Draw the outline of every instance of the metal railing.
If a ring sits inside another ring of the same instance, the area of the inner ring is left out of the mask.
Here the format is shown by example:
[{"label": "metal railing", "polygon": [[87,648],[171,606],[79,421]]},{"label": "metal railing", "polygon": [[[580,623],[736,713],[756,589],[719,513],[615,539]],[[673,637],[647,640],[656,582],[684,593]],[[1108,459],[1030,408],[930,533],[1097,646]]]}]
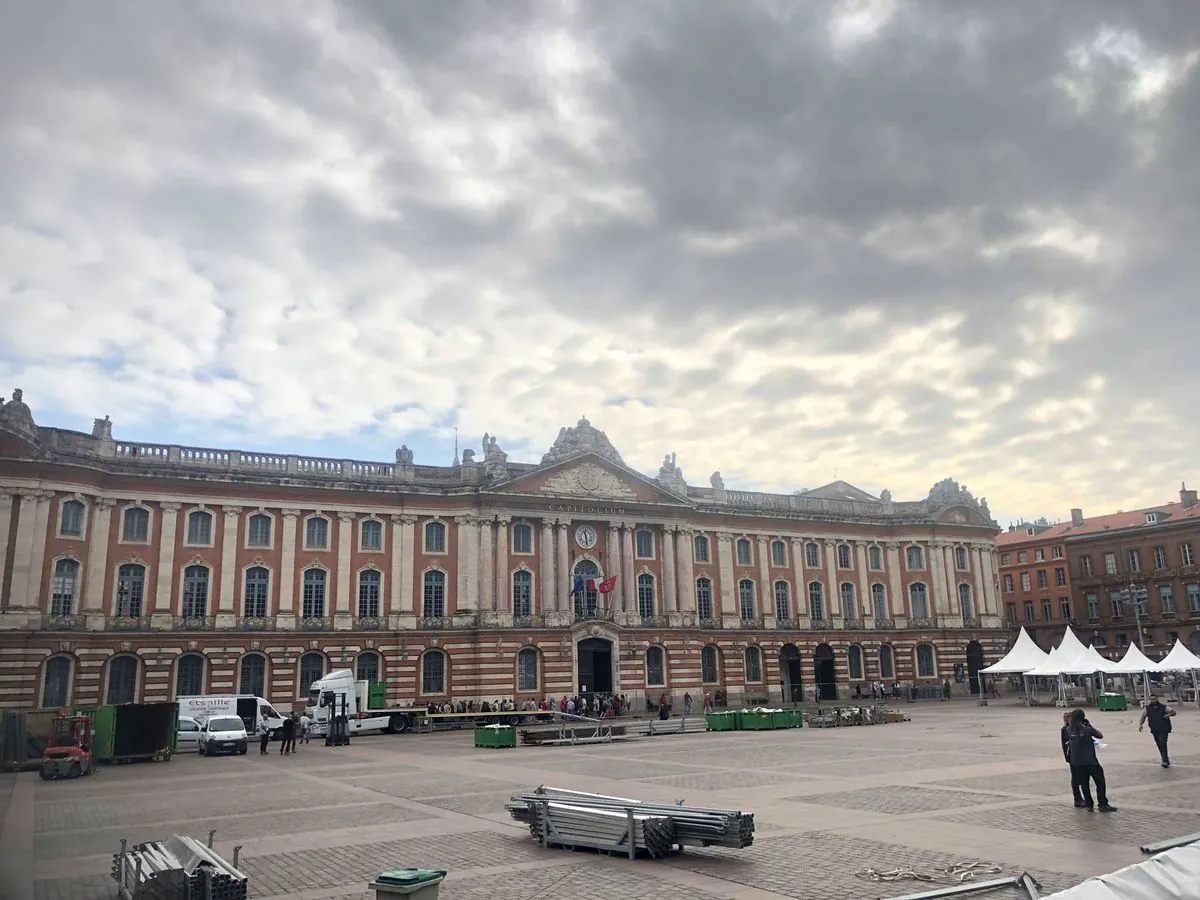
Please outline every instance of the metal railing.
[{"label": "metal railing", "polygon": [[375,631],[384,629],[386,626],[386,619],[376,615],[359,617],[354,620],[354,630],[365,631]]},{"label": "metal railing", "polygon": [[117,615],[106,618],[106,629],[110,631],[145,631],[150,629],[150,616]]},{"label": "metal railing", "polygon": [[925,617],[917,618],[908,618],[907,626],[909,630],[921,629],[923,630],[934,629],[938,627],[936,619]]},{"label": "metal railing", "polygon": [[241,626],[243,630],[252,631],[270,631],[275,629],[276,625],[276,619],[272,616],[244,616],[241,620]]}]

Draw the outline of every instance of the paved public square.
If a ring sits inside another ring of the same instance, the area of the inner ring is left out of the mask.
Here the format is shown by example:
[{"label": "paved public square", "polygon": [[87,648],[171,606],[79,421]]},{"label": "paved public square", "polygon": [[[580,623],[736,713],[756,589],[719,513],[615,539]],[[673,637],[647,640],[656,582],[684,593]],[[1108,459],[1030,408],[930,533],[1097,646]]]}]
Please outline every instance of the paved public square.
[{"label": "paved public square", "polygon": [[[470,733],[358,737],[350,747],[302,746],[295,757],[272,755],[207,759],[187,754],[165,763],[106,768],[87,780],[42,783],[34,774],[0,776],[0,811],[5,824],[0,863],[11,883],[38,900],[98,900],[117,896],[108,870],[121,837],[136,842],[185,833],[202,838],[215,827],[217,849],[230,859],[237,844],[255,898],[367,897],[366,882],[381,870],[412,865],[450,871],[441,895],[448,900],[562,898],[805,898],[890,897],[927,888],[917,881],[872,882],[855,873],[902,867],[929,874],[942,865],[982,859],[1010,874],[1031,871],[1048,893],[1141,859],[1138,845],[1200,831],[1200,713],[1182,708],[1172,738],[1174,768],[1161,770],[1150,735],[1136,732],[1137,711],[1090,714],[1111,745],[1102,755],[1116,812],[1108,816],[1074,809],[1058,741],[1061,711],[957,702],[905,705],[913,721],[885,726],[663,736],[607,745],[475,751]],[[635,861],[540,848],[502,809],[510,793],[542,784],[647,799],[743,809],[756,813],[757,841],[749,850],[693,850],[668,861]]]}]

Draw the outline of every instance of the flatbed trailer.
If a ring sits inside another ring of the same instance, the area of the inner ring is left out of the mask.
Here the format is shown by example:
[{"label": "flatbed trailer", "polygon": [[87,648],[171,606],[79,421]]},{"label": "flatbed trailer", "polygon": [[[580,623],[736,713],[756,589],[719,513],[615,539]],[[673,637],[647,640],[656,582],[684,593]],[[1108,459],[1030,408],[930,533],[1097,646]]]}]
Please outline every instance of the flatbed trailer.
[{"label": "flatbed trailer", "polygon": [[494,724],[523,725],[537,723],[551,723],[558,713],[547,710],[512,710],[507,711],[479,712],[459,712],[431,713],[426,711],[420,722],[420,731],[427,732],[485,726]]}]

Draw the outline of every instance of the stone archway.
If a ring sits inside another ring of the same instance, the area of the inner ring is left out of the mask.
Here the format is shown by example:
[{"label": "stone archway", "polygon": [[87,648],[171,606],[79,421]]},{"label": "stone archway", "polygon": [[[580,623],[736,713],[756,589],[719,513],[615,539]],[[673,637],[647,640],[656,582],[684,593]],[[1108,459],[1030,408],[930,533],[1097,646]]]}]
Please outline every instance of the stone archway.
[{"label": "stone archway", "polygon": [[789,643],[783,646],[779,653],[779,660],[780,680],[783,703],[803,703],[802,664],[800,653],[796,645]]},{"label": "stone archway", "polygon": [[614,644],[611,640],[601,637],[589,637],[579,641],[577,648],[577,661],[578,681],[575,689],[581,694],[597,694],[606,695],[614,692],[614,679],[613,668],[615,659]]},{"label": "stone archway", "polygon": [[814,688],[819,698],[825,700],[833,700],[837,698],[836,672],[835,654],[828,644],[822,643],[816,647],[813,654]]}]

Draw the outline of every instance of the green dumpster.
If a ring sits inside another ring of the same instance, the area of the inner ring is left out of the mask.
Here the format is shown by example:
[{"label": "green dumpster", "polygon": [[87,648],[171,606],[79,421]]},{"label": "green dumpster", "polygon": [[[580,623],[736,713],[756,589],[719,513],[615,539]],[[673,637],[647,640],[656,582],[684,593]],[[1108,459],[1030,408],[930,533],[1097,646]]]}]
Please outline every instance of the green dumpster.
[{"label": "green dumpster", "polygon": [[382,873],[368,886],[375,891],[376,898],[405,896],[414,900],[435,900],[440,890],[440,886],[446,875],[445,871],[426,870],[414,868],[407,868]]},{"label": "green dumpster", "polygon": [[474,744],[475,748],[499,749],[516,748],[516,728],[512,726],[493,726],[476,727],[474,734]]},{"label": "green dumpster", "polygon": [[803,714],[801,710],[797,709],[790,711],[793,727],[799,728],[803,726]]},{"label": "green dumpster", "polygon": [[795,727],[794,718],[791,711],[785,710],[776,710],[772,712],[773,729],[783,729]]},{"label": "green dumpster", "polygon": [[1097,698],[1097,706],[1100,711],[1125,711],[1127,708],[1127,701],[1124,694],[1114,693],[1102,693]]},{"label": "green dumpster", "polygon": [[745,730],[770,730],[773,726],[771,713],[749,710],[741,712],[742,728]]},{"label": "green dumpster", "polygon": [[706,727],[708,731],[731,731],[735,729],[736,722],[732,714],[727,712],[713,712],[705,714]]}]

